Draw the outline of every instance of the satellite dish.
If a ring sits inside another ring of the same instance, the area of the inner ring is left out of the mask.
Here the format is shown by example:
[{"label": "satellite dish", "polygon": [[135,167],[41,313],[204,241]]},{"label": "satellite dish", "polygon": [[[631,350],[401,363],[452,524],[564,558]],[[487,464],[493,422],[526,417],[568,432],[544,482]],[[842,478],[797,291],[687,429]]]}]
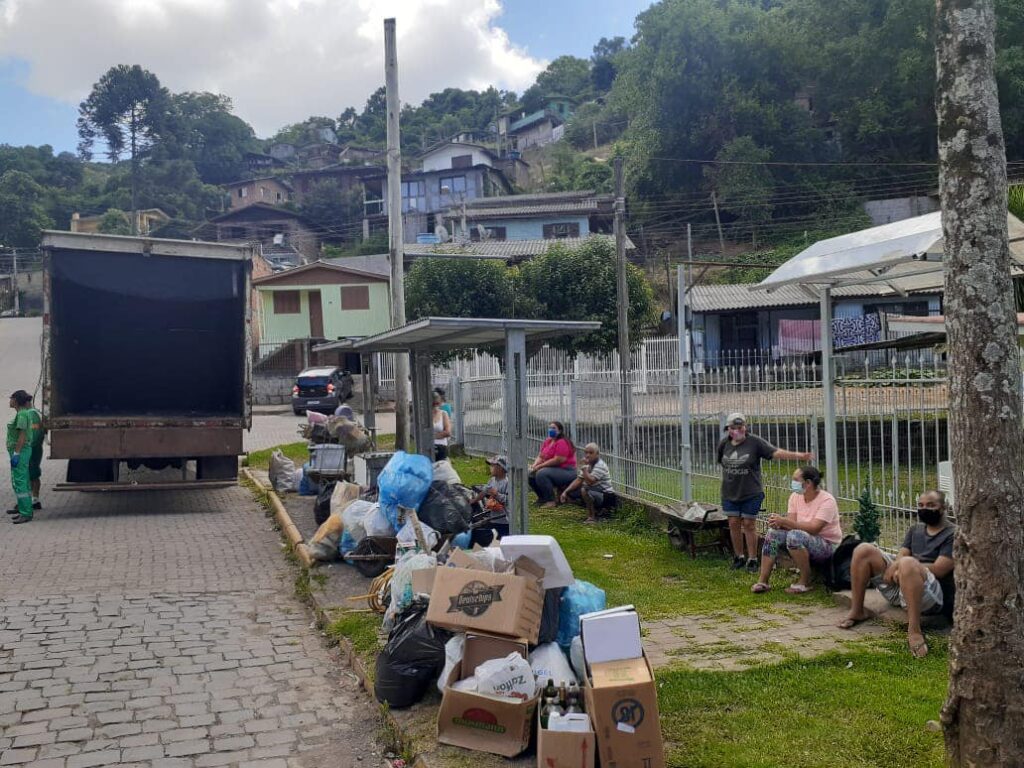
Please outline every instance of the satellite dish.
[{"label": "satellite dish", "polygon": [[435,234],[438,238],[440,243],[444,243],[450,241],[450,236],[447,230],[444,226],[439,224],[435,228]]},{"label": "satellite dish", "polygon": [[479,237],[479,241],[485,241],[491,238],[491,231],[482,225],[477,225],[477,230]]}]

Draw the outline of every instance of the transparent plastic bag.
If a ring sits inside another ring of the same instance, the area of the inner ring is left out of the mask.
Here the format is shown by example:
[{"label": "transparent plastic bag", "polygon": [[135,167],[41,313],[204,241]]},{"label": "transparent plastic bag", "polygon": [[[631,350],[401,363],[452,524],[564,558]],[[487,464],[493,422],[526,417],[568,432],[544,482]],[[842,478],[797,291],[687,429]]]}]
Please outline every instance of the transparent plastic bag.
[{"label": "transparent plastic bag", "polygon": [[[455,667],[463,658],[465,643],[465,635],[461,633],[455,635],[445,644],[445,654],[446,658],[445,665],[437,682],[437,689],[443,694],[448,678]],[[473,689],[475,691],[475,680]]]},{"label": "transparent plastic bag", "polygon": [[557,643],[552,642],[538,646],[530,653],[529,662],[538,685],[545,685],[548,680],[552,680],[557,687],[563,683],[567,686],[578,681],[565,654]]},{"label": "transparent plastic bag", "polygon": [[367,534],[364,523],[365,518],[372,512],[377,505],[371,502],[356,499],[349,504],[344,510],[342,517],[344,524],[344,528],[351,536],[353,540],[357,543],[363,540]]},{"label": "transparent plastic bag", "polygon": [[435,556],[422,553],[407,553],[397,559],[390,587],[391,591],[391,601],[385,615],[385,626],[391,626],[397,616],[401,614],[411,605],[415,598],[412,586],[412,571],[436,567],[437,561]]},{"label": "transparent plastic bag", "polygon": [[271,485],[275,492],[280,493],[294,492],[297,488],[296,475],[296,468],[294,462],[288,458],[279,450],[275,450],[271,456],[269,467],[269,477]]}]

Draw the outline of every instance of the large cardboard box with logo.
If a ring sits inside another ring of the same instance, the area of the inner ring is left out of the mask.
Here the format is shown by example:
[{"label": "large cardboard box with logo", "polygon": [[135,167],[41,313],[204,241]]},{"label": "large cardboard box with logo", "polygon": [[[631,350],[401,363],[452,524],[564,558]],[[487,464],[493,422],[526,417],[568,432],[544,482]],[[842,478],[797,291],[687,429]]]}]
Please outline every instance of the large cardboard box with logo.
[{"label": "large cardboard box with logo", "polygon": [[544,600],[544,595],[541,586],[545,571],[527,558],[519,558],[515,563],[514,573],[496,573],[472,567],[452,567],[438,568],[435,573],[426,620],[437,626],[457,631],[472,630],[526,640],[535,644],[538,640]]},{"label": "large cardboard box with logo", "polygon": [[451,687],[454,683],[472,676],[479,665],[489,660],[505,658],[511,653],[517,653],[528,659],[528,647],[525,642],[467,632],[463,660],[454,667],[447,680],[438,715],[438,741],[442,743],[513,758],[530,745],[534,715],[537,709],[538,695],[526,700],[455,690]]},{"label": "large cardboard box with logo", "polygon": [[646,657],[592,664],[585,685],[587,708],[595,728],[600,765],[620,768],[664,768],[665,762],[654,676]]}]

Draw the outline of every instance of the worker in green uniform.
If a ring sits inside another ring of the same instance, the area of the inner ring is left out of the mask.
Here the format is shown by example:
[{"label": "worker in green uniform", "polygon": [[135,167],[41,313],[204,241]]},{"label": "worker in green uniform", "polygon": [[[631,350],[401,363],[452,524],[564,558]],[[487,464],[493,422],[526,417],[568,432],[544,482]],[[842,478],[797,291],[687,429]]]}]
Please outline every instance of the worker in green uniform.
[{"label": "worker in green uniform", "polygon": [[9,511],[17,513],[12,519],[15,524],[23,524],[31,521],[33,516],[31,488],[29,473],[29,465],[31,461],[33,437],[33,421],[31,411],[32,396],[23,390],[18,390],[11,395],[10,407],[15,410],[15,417],[7,424],[6,445],[10,460],[12,482],[17,504],[16,509]]},{"label": "worker in green uniform", "polygon": [[29,475],[32,499],[32,507],[34,511],[41,510],[42,506],[40,501],[41,487],[41,467],[43,455],[43,449],[45,434],[45,430],[41,413],[32,402],[28,410],[31,421],[31,443],[32,449],[29,464]]}]

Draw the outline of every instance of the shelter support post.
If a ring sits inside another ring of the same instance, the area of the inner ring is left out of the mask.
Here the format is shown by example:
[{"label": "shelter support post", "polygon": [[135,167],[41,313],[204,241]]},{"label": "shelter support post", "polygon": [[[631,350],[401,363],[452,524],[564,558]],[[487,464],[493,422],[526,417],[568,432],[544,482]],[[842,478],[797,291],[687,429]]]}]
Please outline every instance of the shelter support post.
[{"label": "shelter support post", "polygon": [[831,288],[827,287],[821,288],[820,301],[820,317],[822,364],[822,379],[825,431],[825,484],[827,489],[835,495],[839,490],[835,395],[833,353],[832,320],[832,301]]},{"label": "shelter support post", "polygon": [[368,353],[360,353],[360,371],[362,394],[363,423],[371,438],[374,448],[377,444],[377,432],[375,416],[377,387],[376,389],[375,355]]},{"label": "shelter support post", "polygon": [[504,445],[510,466],[509,488],[510,494],[510,526],[512,534],[524,534],[529,532],[527,452],[526,442],[528,415],[526,369],[526,338],[524,330],[512,328],[506,332],[506,360],[504,390]]},{"label": "shelter support post", "polygon": [[410,355],[412,368],[413,434],[416,440],[416,451],[434,461],[434,438],[432,404],[433,400],[431,381],[431,356],[429,351],[415,350]]},{"label": "shelter support post", "polygon": [[689,344],[689,332],[687,312],[686,268],[681,264],[677,269],[677,290],[678,302],[677,317],[679,344],[679,392],[681,439],[681,494],[684,508],[688,508],[692,501],[691,412],[691,366]]}]

